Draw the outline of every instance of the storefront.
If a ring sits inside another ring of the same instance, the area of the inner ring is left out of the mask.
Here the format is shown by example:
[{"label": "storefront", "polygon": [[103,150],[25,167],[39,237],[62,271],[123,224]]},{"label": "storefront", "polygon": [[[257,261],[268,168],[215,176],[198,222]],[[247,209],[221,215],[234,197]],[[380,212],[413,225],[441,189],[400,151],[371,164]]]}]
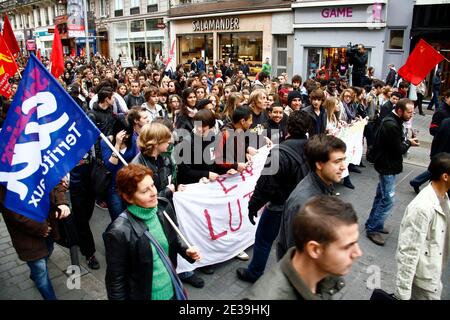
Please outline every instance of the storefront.
[{"label": "storefront", "polygon": [[[86,51],[86,38],[82,37],[75,39],[76,49],[76,54],[82,56],[84,56]],[[92,30],[89,30],[89,49],[91,53],[96,53],[97,51],[96,37],[96,33],[95,30],[90,29]]]},{"label": "storefront", "polygon": [[339,76],[339,63],[348,64],[347,52],[350,46],[360,43],[364,45],[368,54],[368,66],[375,67],[375,76],[380,79],[383,67],[384,44],[387,18],[386,7],[386,1],[379,1],[375,4],[371,1],[361,0],[358,5],[351,1],[335,1],[336,6],[329,6],[330,1],[319,1],[293,4],[294,12],[294,30],[295,34],[294,47],[296,54],[294,61],[294,73],[300,74],[304,79],[314,77],[319,69],[325,70],[327,78],[335,78]]},{"label": "storefront", "polygon": [[157,55],[161,53],[164,47],[165,33],[163,29],[160,29],[160,25],[164,25],[162,18],[154,18],[152,19],[142,19],[127,21],[116,22],[112,23],[111,34],[112,39],[110,49],[111,55],[115,60],[119,55],[124,56],[129,56],[136,63],[139,57],[146,58],[153,62]]},{"label": "storefront", "polygon": [[211,18],[185,19],[172,19],[171,24],[170,35],[171,39],[176,39],[176,49],[173,68],[177,64],[184,64],[186,70],[190,70],[190,64],[195,56],[196,59],[203,58],[207,66],[212,66],[215,61],[222,60],[239,66],[245,61],[249,64],[251,72],[254,75],[261,70],[263,61],[268,56],[271,62],[273,41],[272,30],[272,14],[260,14],[252,15],[247,15],[223,16]]}]

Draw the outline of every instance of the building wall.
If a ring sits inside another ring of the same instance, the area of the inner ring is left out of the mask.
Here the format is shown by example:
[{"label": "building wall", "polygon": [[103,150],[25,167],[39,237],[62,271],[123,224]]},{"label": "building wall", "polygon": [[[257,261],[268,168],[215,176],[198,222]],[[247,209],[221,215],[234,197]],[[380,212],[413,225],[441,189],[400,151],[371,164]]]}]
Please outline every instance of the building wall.
[{"label": "building wall", "polygon": [[[405,63],[409,55],[410,49],[410,36],[414,6],[415,0],[410,0],[394,1],[390,0],[387,5],[387,24],[384,41],[385,45],[385,49],[383,59],[382,79],[385,79],[389,70],[387,66],[392,63],[395,65],[397,70]],[[403,45],[403,49],[401,50],[397,49],[393,50],[389,48],[389,45],[391,30],[404,30]]]}]

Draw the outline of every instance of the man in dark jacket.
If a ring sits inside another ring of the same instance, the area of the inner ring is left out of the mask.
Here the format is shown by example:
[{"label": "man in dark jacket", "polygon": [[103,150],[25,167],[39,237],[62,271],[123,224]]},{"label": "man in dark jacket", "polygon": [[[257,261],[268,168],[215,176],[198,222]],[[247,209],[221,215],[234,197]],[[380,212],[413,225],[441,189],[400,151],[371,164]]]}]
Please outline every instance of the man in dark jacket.
[{"label": "man in dark jacket", "polygon": [[310,97],[311,104],[303,109],[308,113],[313,121],[313,126],[310,132],[310,136],[318,134],[325,133],[326,128],[327,124],[327,115],[326,111],[322,105],[325,100],[325,95],[322,89],[317,89],[311,92]]},{"label": "man in dark jacket", "polygon": [[385,242],[380,233],[389,233],[384,227],[384,223],[390,212],[394,204],[395,186],[395,176],[403,171],[403,156],[411,146],[419,146],[417,138],[406,139],[403,128],[403,122],[409,121],[412,118],[414,110],[414,102],[406,98],[399,100],[393,112],[386,116],[383,120],[376,136],[374,147],[374,165],[375,169],[379,174],[379,181],[371,212],[369,217],[365,224],[367,237],[373,242],[378,245],[383,246]]},{"label": "man in dark jacket", "polygon": [[70,210],[65,194],[66,188],[61,182],[50,192],[50,213],[48,219],[41,223],[37,222],[4,207],[5,190],[4,186],[0,186],[0,208],[14,247],[20,259],[26,262],[30,269],[30,277],[45,300],[56,300],[56,296],[51,282],[49,276],[47,262],[53,250],[53,243],[60,238],[56,219],[62,219],[70,215]]},{"label": "man in dark jacket", "polygon": [[320,134],[312,137],[305,145],[305,153],[308,164],[311,170],[308,174],[295,188],[289,196],[285,203],[282,217],[277,246],[277,259],[280,260],[290,247],[295,245],[294,238],[292,232],[292,221],[299,210],[311,197],[319,195],[333,195],[333,183],[339,183],[342,177],[342,174],[346,167],[345,162],[346,144],[338,138],[324,134]]},{"label": "man in dark jacket", "polygon": [[358,51],[351,56],[350,62],[353,66],[352,73],[352,85],[356,87],[362,87],[364,78],[366,73],[366,67],[368,60],[368,55],[365,49],[364,45],[360,44],[358,46]]},{"label": "man in dark jacket", "polygon": [[[307,140],[306,134],[309,130],[312,124],[308,114],[304,111],[293,111],[288,120],[288,130],[289,138],[278,147],[273,148],[267,159],[265,166],[265,170],[258,180],[253,194],[249,202],[249,218],[251,223],[255,224],[254,219],[261,208],[266,205],[259,221],[256,233],[252,260],[247,268],[237,268],[237,274],[239,279],[249,282],[255,282],[264,272],[265,266],[270,253],[271,247],[278,234],[285,201],[289,195],[296,186],[306,175],[309,171],[304,155],[304,146]],[[274,165],[278,164],[276,172],[271,172]]]},{"label": "man in dark jacket", "polygon": [[427,110],[433,110],[433,106],[436,105],[436,109],[438,107],[440,90],[441,84],[445,81],[441,80],[441,78],[442,70],[437,70],[432,80],[432,98],[429,103]]},{"label": "man in dark jacket", "polygon": [[391,96],[388,101],[383,104],[380,109],[380,114],[378,120],[379,121],[380,121],[394,110],[395,107],[399,100],[402,98],[400,93],[396,92],[392,92]]},{"label": "man in dark jacket", "polygon": [[128,109],[130,109],[134,106],[141,106],[145,103],[145,99],[143,95],[140,92],[140,87],[139,82],[138,80],[135,80],[131,81],[131,92],[126,95],[124,99]]},{"label": "man in dark jacket", "polygon": [[[450,117],[443,120],[434,136],[431,147],[430,155],[430,159],[437,154],[443,152],[450,153]],[[414,188],[414,191],[418,194],[420,191],[420,186],[425,183],[431,179],[431,174],[427,169],[423,172],[410,181],[410,185]]]},{"label": "man in dark jacket", "polygon": [[258,280],[250,290],[249,298],[260,300],[330,300],[333,295],[344,287],[344,281],[337,276],[343,276],[349,272],[353,262],[363,254],[358,245],[359,232],[356,213],[350,203],[346,203],[336,197],[321,195],[308,200],[295,216],[292,231],[295,241],[295,247],[290,248],[279,263],[271,270]]},{"label": "man in dark jacket", "polygon": [[396,82],[397,72],[396,72],[394,64],[389,64],[388,66],[390,70],[389,71],[385,82],[387,86],[394,87],[394,86]]},{"label": "man in dark jacket", "polygon": [[435,112],[433,115],[429,130],[431,135],[435,136],[438,130],[440,125],[443,120],[450,117],[450,89],[444,93],[444,96],[440,106]]}]

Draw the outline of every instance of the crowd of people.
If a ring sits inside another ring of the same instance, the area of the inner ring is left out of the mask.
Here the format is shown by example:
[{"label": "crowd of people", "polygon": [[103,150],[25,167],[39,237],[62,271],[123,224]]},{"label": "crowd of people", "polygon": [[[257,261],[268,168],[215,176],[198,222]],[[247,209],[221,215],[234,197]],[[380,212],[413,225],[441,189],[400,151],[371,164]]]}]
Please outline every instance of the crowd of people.
[{"label": "crowd of people", "polygon": [[[423,91],[398,78],[393,65],[386,81],[377,79],[361,80],[363,70],[358,70],[357,87],[346,75],[326,81],[319,72],[316,77],[304,80],[298,75],[283,74],[273,78],[265,70],[250,80],[247,68],[220,61],[211,67],[186,69],[182,64],[173,70],[141,61],[138,66],[125,68],[118,62],[95,54],[89,63],[83,57],[67,58],[64,72],[58,81],[116,149],[112,150],[100,139],[56,189],[51,217],[65,218],[68,214],[64,191],[69,191],[71,207],[79,240],[78,244],[89,268],[99,269],[94,239],[89,223],[96,204],[108,210],[111,222],[103,236],[106,250],[106,286],[109,299],[186,299],[180,280],[201,289],[205,281],[194,271],[175,274],[177,252],[191,263],[200,259],[202,253],[195,247],[187,247],[169,224],[168,216],[176,223],[176,213],[173,207],[173,194],[185,190],[185,184],[215,181],[222,174],[234,175],[246,169],[259,148],[276,146],[270,151],[279,161],[279,171],[260,176],[248,206],[250,222],[254,224],[259,210],[263,208],[256,231],[253,255],[248,267],[236,270],[238,278],[255,284],[250,297],[258,299],[326,299],[344,287],[342,277],[362,253],[358,245],[357,217],[352,206],[333,196],[333,184],[342,182],[347,188],[354,189],[349,175],[344,178],[346,144],[338,137],[340,130],[363,120],[366,124],[361,145],[366,144],[368,156],[380,176],[373,207],[366,225],[366,235],[374,244],[383,245],[384,222],[393,206],[396,175],[402,171],[402,157],[409,147],[419,145],[410,124],[416,106],[422,115]],[[34,222],[1,206],[1,210],[20,258],[28,262],[34,280],[44,299],[56,299],[45,263],[51,253],[51,235],[58,225]],[[447,257],[450,236],[448,198],[445,193],[449,188],[450,164],[447,156],[437,153],[423,181],[433,181],[425,191],[432,197],[435,185],[439,184],[436,205],[441,206],[444,219],[439,222],[444,234],[436,240]],[[410,266],[400,269],[398,298],[410,298],[411,282],[422,290],[419,296],[427,298],[426,291],[407,256],[409,247],[416,245],[401,233],[398,262]],[[429,223],[434,217],[419,221],[415,207],[408,207],[402,227],[405,232],[416,232],[415,223]],[[280,261],[275,270],[263,275],[272,244],[277,240],[277,257]],[[104,167],[109,177],[102,193],[95,186],[96,169]],[[450,93],[446,93],[439,119],[432,117],[437,129],[450,110]],[[439,282],[440,272],[433,277],[434,298],[438,297]],[[362,161],[359,165],[347,165],[351,173],[360,173],[365,166]],[[22,243],[39,241],[41,247],[37,253]],[[432,245],[424,235],[428,229],[422,225],[423,232],[417,235],[425,245]],[[2,101],[2,120],[13,98]],[[215,270],[212,265],[198,270],[211,275]],[[17,88],[19,77],[12,79],[13,93]],[[250,260],[243,251],[237,258]],[[195,162],[196,153],[204,156]],[[419,251],[418,256],[430,255]],[[240,139],[244,134],[251,139]]]}]

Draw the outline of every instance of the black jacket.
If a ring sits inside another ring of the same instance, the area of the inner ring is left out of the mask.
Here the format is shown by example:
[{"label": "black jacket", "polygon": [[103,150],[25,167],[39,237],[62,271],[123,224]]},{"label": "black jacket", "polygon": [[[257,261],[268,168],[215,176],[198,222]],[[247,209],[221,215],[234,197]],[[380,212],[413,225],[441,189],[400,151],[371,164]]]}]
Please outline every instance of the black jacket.
[{"label": "black jacket", "polygon": [[171,190],[167,187],[170,183],[169,182],[169,176],[173,175],[173,166],[172,161],[170,157],[165,155],[159,155],[156,159],[148,157],[140,152],[132,161],[133,164],[141,164],[147,167],[152,170],[153,174],[152,178],[154,182],[156,188],[158,192],[158,196],[166,198],[172,201],[173,194]]},{"label": "black jacket", "polygon": [[113,127],[116,120],[116,116],[114,114],[111,106],[105,110],[100,108],[97,101],[93,105],[93,109],[87,112],[88,117],[94,122],[99,130],[106,136],[113,135]]},{"label": "black jacket", "polygon": [[450,118],[450,106],[448,105],[443,101],[442,101],[440,106],[433,115],[432,120],[430,124],[429,131],[431,135],[435,136],[437,132],[442,121],[447,118]]},{"label": "black jacket", "polygon": [[145,103],[145,99],[140,93],[138,96],[134,96],[131,92],[124,97],[124,99],[126,104],[129,109],[134,106],[143,106],[141,105]]},{"label": "black jacket", "polygon": [[365,75],[366,71],[366,67],[368,60],[368,56],[367,52],[365,52],[362,54],[356,53],[353,57],[351,62],[352,62],[353,65],[352,74],[363,75]]},{"label": "black jacket", "polygon": [[[177,149],[181,148],[179,155],[180,159],[175,160],[178,164],[178,183],[183,184],[198,183],[200,179],[204,177],[209,178],[209,172],[213,172],[218,174],[222,174],[226,172],[226,169],[220,168],[215,163],[216,138],[210,130],[211,136],[204,138],[193,133],[185,138],[181,143],[177,145]],[[184,151],[188,151],[187,155]]]},{"label": "black jacket", "polygon": [[380,109],[379,119],[378,120],[380,121],[384,119],[388,114],[392,113],[392,111],[394,108],[394,106],[390,100],[389,100],[382,105]]},{"label": "black jacket", "polygon": [[[144,234],[148,229],[145,223],[131,214],[127,213],[128,220],[120,216],[109,225],[103,236],[105,247],[106,264],[107,262],[105,281],[108,297],[111,300],[151,300],[153,268],[153,251],[149,240]],[[169,258],[176,269],[177,262],[177,254],[179,254],[185,259],[191,263],[196,262],[186,255],[187,246],[181,240],[167,219],[163,216],[164,209],[176,225],[177,223],[176,217],[172,207],[169,202],[165,199],[158,198],[158,209],[157,214],[160,221],[169,244]]]},{"label": "black jacket", "polygon": [[273,120],[269,119],[264,125],[267,131],[267,136],[274,144],[278,144],[286,140],[287,132],[287,128],[288,116],[284,113],[283,112],[283,117],[279,123],[275,123]]},{"label": "black jacket", "polygon": [[333,195],[333,186],[326,185],[314,171],[310,171],[308,175],[303,179],[302,179],[289,196],[285,203],[284,211],[282,217],[278,239],[277,248],[277,260],[280,260],[290,247],[295,246],[294,236],[292,230],[293,219],[303,205],[312,197],[320,195]]},{"label": "black jacket", "polygon": [[445,152],[450,153],[450,118],[448,118],[443,120],[437,132],[436,133],[432,142],[431,148],[430,157],[432,157],[438,153],[443,152]]},{"label": "black jacket", "polygon": [[376,155],[374,165],[377,172],[383,175],[395,175],[401,173],[403,169],[403,154],[405,154],[411,145],[410,141],[405,139],[403,128],[403,120],[394,113],[389,113],[383,120],[377,133],[374,146]]},{"label": "black jacket", "polygon": [[317,134],[325,133],[327,125],[327,114],[326,110],[322,107],[320,107],[320,113],[318,117],[317,114],[316,114],[312,105],[306,106],[308,107],[303,108],[310,116],[313,122],[313,127],[311,131],[309,132],[310,136]]},{"label": "black jacket", "polygon": [[385,80],[386,85],[393,87],[395,83],[397,73],[394,69],[390,69],[390,70],[386,78],[386,82]]},{"label": "black jacket", "polygon": [[307,164],[304,160],[304,146],[307,141],[306,136],[301,138],[291,138],[280,144],[291,148],[298,156],[302,161],[304,165],[299,165],[297,161],[288,153],[282,149],[276,147],[272,149],[266,161],[265,170],[269,170],[269,168],[275,164],[279,164],[278,168],[273,167],[276,171],[272,174],[264,174],[260,176],[258,180],[248,205],[249,211],[256,212],[265,205],[269,200],[272,204],[279,205],[283,205],[288,197],[297,185],[305,176],[309,172],[309,168]]}]

